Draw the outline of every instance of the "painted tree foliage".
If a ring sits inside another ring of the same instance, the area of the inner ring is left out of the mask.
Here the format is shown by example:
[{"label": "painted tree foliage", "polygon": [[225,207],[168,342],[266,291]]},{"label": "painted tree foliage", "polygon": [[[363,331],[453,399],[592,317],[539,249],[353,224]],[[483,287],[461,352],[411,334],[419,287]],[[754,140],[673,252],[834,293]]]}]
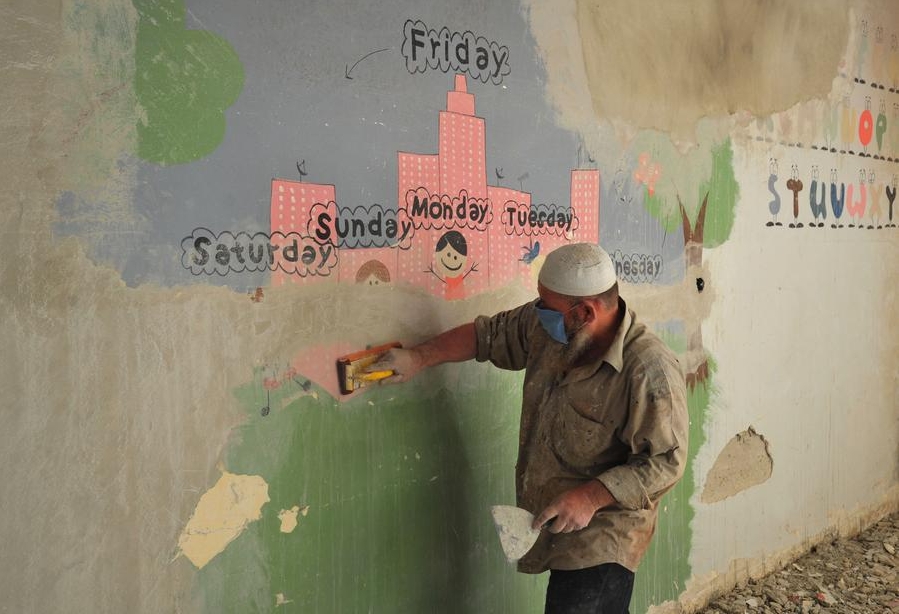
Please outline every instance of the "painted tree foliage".
[{"label": "painted tree foliage", "polygon": [[[652,151],[653,163],[659,166],[658,176],[652,185],[647,184],[644,205],[650,213],[662,223],[667,231],[674,231],[679,224],[683,231],[685,267],[687,278],[695,277],[697,300],[705,285],[702,275],[702,247],[716,247],[728,239],[733,225],[734,211],[739,191],[733,169],[733,152],[729,138],[710,145],[700,145],[685,153],[678,152],[669,139],[653,134],[637,140],[638,151]],[[687,384],[692,388],[709,378],[708,358],[702,343],[701,322],[693,318],[685,317],[688,345],[685,364]]]},{"label": "painted tree foliage", "polygon": [[221,37],[209,31],[187,29],[185,22],[185,5],[183,0],[132,0],[139,16],[135,57],[135,90],[143,112],[137,126],[138,138],[138,155],[145,160],[162,164],[179,164],[199,159],[214,151],[223,140],[226,127],[224,111],[235,102],[243,87],[244,73],[242,64],[232,46]]},{"label": "painted tree foliage", "polygon": [[657,156],[662,167],[660,177],[653,191],[647,190],[644,203],[650,213],[661,221],[669,231],[674,230],[678,223],[682,226],[685,245],[686,267],[702,266],[702,248],[719,246],[728,238],[733,225],[734,208],[738,195],[738,188],[733,169],[733,155],[730,138],[708,148],[700,146],[684,156],[675,150],[666,138],[667,148],[655,142],[651,149],[663,151]]}]

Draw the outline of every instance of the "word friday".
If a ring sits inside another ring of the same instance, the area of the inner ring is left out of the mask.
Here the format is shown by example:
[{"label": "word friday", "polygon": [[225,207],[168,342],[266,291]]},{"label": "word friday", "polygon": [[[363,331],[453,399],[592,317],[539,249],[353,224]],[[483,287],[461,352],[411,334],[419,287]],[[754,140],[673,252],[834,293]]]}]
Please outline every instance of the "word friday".
[{"label": "word friday", "polygon": [[320,245],[308,237],[295,233],[283,234],[279,232],[270,234],[240,232],[236,234],[226,231],[218,235],[205,228],[199,228],[182,241],[182,265],[195,275],[206,274],[225,275],[229,272],[259,271],[280,269],[290,274],[296,274],[304,277],[308,275],[329,275],[331,270],[337,263],[337,254],[334,245]]},{"label": "word friday", "polygon": [[439,32],[428,28],[423,22],[407,20],[404,26],[404,40],[402,46],[402,53],[406,61],[407,70],[411,73],[424,72],[428,67],[446,72],[466,72],[476,79],[485,83],[489,80],[498,85],[502,82],[502,78],[510,73],[508,48],[467,31],[463,33],[451,32],[444,26]]}]

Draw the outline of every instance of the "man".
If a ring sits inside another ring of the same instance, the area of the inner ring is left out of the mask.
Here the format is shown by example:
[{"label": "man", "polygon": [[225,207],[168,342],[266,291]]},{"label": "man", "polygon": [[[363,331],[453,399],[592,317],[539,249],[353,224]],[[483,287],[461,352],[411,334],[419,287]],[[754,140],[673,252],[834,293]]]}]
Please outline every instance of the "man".
[{"label": "man", "polygon": [[389,381],[404,382],[426,367],[474,358],[506,369],[525,370],[516,483],[518,505],[535,514],[534,529],[546,526],[532,549],[518,562],[519,571],[537,574],[550,569],[546,600],[546,613],[600,612],[604,614],[627,612],[633,587],[634,574],[654,532],[659,498],[683,475],[687,458],[688,419],[684,378],[674,353],[642,324],[619,296],[614,264],[602,247],[590,244],[569,244],[549,253],[538,277],[539,300],[457,327],[410,349],[390,350],[372,370],[391,369],[396,373]]}]

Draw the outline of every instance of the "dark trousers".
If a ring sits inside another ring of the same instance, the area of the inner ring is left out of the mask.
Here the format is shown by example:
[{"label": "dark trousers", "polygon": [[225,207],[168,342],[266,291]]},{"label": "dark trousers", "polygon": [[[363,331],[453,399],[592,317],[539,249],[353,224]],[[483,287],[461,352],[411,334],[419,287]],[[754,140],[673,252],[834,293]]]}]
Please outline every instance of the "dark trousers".
[{"label": "dark trousers", "polygon": [[620,565],[612,563],[573,571],[551,570],[547,589],[545,614],[627,614],[634,583],[634,573]]}]

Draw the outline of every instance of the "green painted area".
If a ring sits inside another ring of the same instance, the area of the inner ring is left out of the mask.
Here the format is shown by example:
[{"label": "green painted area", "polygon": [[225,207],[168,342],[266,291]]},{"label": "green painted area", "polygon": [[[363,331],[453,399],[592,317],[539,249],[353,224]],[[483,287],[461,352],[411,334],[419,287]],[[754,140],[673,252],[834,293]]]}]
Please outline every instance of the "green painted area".
[{"label": "green painted area", "polygon": [[658,220],[669,233],[680,230],[683,224],[678,202],[682,202],[692,227],[696,224],[703,200],[709,195],[704,223],[703,247],[715,247],[726,241],[732,229],[739,190],[733,169],[733,152],[730,138],[712,145],[703,145],[684,155],[674,151],[668,139],[654,136],[640,138],[640,145],[649,148],[659,148],[665,152],[663,174],[654,193],[649,195],[648,188],[644,188],[644,205],[649,213]]},{"label": "green painted area", "polygon": [[650,214],[660,222],[666,232],[679,232],[682,227],[682,219],[679,212],[676,209],[677,204],[674,198],[669,199],[664,193],[657,191],[653,194],[649,194],[648,189],[644,187],[644,206]]},{"label": "green painted area", "polygon": [[739,193],[739,187],[736,181],[733,168],[733,154],[730,138],[712,148],[712,172],[710,177],[700,185],[698,195],[700,202],[708,193],[708,208],[705,220],[704,239],[703,243],[705,247],[716,247],[725,242],[729,236],[733,225],[735,215],[734,209]]},{"label": "green painted area", "polygon": [[[477,363],[439,367],[402,386],[378,387],[341,405],[319,388],[301,389],[302,375],[267,394],[263,387],[263,372],[236,393],[247,413],[246,420],[229,441],[225,467],[231,473],[260,475],[268,482],[270,499],[260,518],[197,574],[205,612],[245,614],[255,612],[405,612],[542,613],[546,577],[519,574],[504,560],[489,512],[489,505],[514,503],[514,466],[517,448],[521,376]],[[663,502],[657,535],[639,573],[631,612],[643,612],[648,605],[675,598],[690,575],[692,469]],[[690,392],[691,462],[702,441],[703,415],[708,402],[708,389],[701,386]],[[282,533],[278,513],[294,506],[310,506],[292,533]],[[286,602],[275,608],[278,593]]]},{"label": "green painted area", "polygon": [[[438,368],[407,385],[377,388],[342,405],[317,388],[318,399],[306,395],[281,407],[284,398],[301,393],[298,385],[290,384],[271,392],[269,416],[263,417],[260,410],[268,401],[259,378],[236,393],[248,411],[246,423],[233,434],[225,464],[229,472],[261,475],[269,484],[270,502],[263,507],[263,516],[198,573],[206,612],[273,612],[279,592],[290,602],[278,607],[277,612],[541,612],[546,577],[519,574],[503,558],[488,506],[514,503],[514,463],[516,458],[521,376],[474,363]],[[278,511],[296,506],[310,506],[293,533],[281,533]],[[442,377],[462,383],[448,386]]]},{"label": "green painted area", "polygon": [[692,545],[692,530],[691,523],[695,513],[689,501],[695,492],[694,459],[705,441],[704,425],[710,398],[711,388],[710,382],[716,370],[714,362],[709,358],[709,380],[688,390],[688,409],[690,418],[688,463],[683,479],[662,499],[656,533],[636,575],[634,593],[630,609],[632,614],[643,613],[652,605],[657,605],[667,600],[675,600],[685,588],[686,582],[691,576],[689,557]]},{"label": "green painted area", "polygon": [[188,30],[185,25],[185,6],[183,0],[133,0],[138,16],[135,56],[135,90],[143,114],[137,125],[138,155],[143,159],[165,165],[184,163],[199,159],[211,153],[223,140],[226,128],[225,110],[234,103],[243,88],[244,78],[243,66],[231,45],[220,36],[205,30]]}]

